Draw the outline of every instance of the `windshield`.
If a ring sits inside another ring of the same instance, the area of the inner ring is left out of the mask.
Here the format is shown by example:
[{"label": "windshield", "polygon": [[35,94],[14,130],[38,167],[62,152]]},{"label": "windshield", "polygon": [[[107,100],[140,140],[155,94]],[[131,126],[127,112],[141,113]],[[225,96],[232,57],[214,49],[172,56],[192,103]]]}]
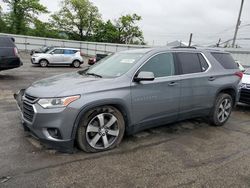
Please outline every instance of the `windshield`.
[{"label": "windshield", "polygon": [[101,61],[92,67],[89,68],[87,72],[85,72],[85,74],[92,75],[99,75],[99,77],[118,77],[122,75],[128,71],[143,55],[144,54],[138,53],[117,53],[106,58],[101,60]]}]

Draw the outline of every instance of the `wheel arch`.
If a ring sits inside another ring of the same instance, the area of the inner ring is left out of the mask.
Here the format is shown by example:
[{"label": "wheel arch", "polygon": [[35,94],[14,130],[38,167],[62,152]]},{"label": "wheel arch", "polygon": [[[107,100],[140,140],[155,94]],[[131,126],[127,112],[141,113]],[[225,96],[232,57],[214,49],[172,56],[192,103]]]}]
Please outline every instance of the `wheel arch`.
[{"label": "wheel arch", "polygon": [[95,108],[100,107],[107,106],[111,106],[119,110],[122,114],[124,118],[125,124],[125,133],[127,128],[130,125],[131,119],[128,108],[123,102],[119,101],[100,101],[102,102],[97,102],[90,104],[89,105],[82,108],[78,114],[76,120],[75,120],[71,135],[72,140],[75,140],[78,127],[81,120],[81,119],[85,113]]},{"label": "wheel arch", "polygon": [[219,94],[224,93],[228,94],[232,97],[233,101],[233,104],[236,105],[237,99],[237,89],[231,86],[229,87],[222,88],[219,90],[218,91],[216,95],[216,98]]},{"label": "wheel arch", "polygon": [[39,63],[43,60],[47,61],[49,65],[49,63],[50,63],[48,59],[44,58],[41,58],[39,61]]}]

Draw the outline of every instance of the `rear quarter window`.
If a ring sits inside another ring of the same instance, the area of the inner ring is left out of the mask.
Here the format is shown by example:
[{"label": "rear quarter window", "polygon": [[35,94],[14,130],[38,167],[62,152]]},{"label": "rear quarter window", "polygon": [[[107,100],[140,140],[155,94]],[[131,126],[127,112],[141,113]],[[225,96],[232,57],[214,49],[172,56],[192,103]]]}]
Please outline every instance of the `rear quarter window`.
[{"label": "rear quarter window", "polygon": [[223,53],[211,52],[211,55],[226,69],[238,69],[237,65],[232,57],[229,53]]}]

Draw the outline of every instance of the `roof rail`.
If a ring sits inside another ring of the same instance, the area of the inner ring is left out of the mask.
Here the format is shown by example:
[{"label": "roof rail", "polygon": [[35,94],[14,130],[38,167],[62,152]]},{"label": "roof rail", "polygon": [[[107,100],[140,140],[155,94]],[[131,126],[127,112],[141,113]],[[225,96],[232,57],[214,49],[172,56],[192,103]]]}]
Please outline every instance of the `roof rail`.
[{"label": "roof rail", "polygon": [[172,48],[173,49],[184,48],[197,49],[196,47],[192,46],[177,46]]}]

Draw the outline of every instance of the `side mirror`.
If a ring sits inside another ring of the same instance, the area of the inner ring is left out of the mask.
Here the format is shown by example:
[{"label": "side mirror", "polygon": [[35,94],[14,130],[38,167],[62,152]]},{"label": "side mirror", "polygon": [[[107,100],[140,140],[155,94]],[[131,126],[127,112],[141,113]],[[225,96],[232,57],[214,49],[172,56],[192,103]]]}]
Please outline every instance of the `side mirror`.
[{"label": "side mirror", "polygon": [[49,53],[52,55],[54,55],[54,52]]},{"label": "side mirror", "polygon": [[153,72],[149,72],[143,71],[139,73],[134,79],[135,82],[146,81],[153,81],[155,79],[154,74]]}]

